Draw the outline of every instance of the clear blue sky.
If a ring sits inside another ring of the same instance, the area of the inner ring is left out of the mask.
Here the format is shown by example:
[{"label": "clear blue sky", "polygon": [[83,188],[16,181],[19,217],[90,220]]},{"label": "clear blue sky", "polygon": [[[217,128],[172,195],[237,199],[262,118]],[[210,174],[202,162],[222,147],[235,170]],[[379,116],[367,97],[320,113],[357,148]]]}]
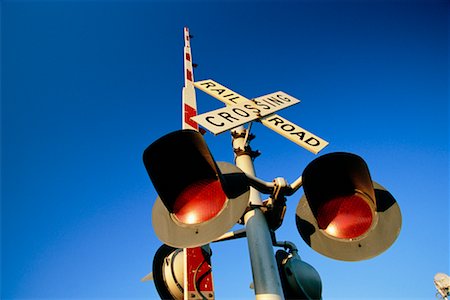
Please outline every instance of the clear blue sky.
[{"label": "clear blue sky", "polygon": [[[316,253],[305,244],[296,231],[294,213],[302,189],[289,199],[284,225],[277,231],[278,239],[295,242],[303,259],[314,266],[323,278],[323,299],[434,299],[433,276],[438,272],[449,273],[449,111],[448,84],[449,6],[448,1],[177,1],[14,1],[2,0],[1,14],[1,299],[119,299],[157,299],[153,283],[140,283],[140,279],[150,271],[154,252],[161,246],[151,227],[151,210],[156,195],[141,160],[143,150],[157,138],[181,127],[181,90],[183,83],[183,27],[188,26],[195,37],[192,41],[193,59],[199,66],[195,71],[196,80],[211,78],[250,98],[280,90],[301,99],[301,103],[278,113],[330,142],[320,154],[338,151],[358,153],[368,162],[373,178],[389,189],[397,199],[403,213],[403,228],[397,241],[388,251],[371,260],[354,263],[335,261]],[[255,162],[256,174],[267,181],[281,175],[292,182],[315,156],[259,124],[255,124],[253,147],[263,153]],[[213,268],[217,299],[253,299],[253,292],[248,287],[252,280],[246,240],[238,240],[213,245]],[[233,157],[228,132],[218,136],[207,134],[206,139],[216,159],[231,162]],[[218,101],[198,91],[198,109],[202,112],[221,107]]]}]

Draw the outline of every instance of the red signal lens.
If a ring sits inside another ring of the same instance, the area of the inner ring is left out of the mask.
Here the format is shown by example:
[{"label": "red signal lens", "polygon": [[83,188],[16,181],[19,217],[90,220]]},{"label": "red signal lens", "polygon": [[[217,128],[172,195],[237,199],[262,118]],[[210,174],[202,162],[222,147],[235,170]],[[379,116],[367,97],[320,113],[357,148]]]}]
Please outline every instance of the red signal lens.
[{"label": "red signal lens", "polygon": [[223,208],[227,198],[222,188],[219,180],[211,179],[203,179],[190,185],[181,192],[174,203],[173,208],[173,213],[180,222],[187,224],[198,224],[209,220],[218,215],[218,214]]},{"label": "red signal lens", "polygon": [[371,206],[368,203],[361,195],[355,194],[356,195],[338,197],[328,201],[318,208],[317,220],[319,228],[324,230],[328,235],[341,239],[352,239],[357,238],[366,233],[371,227],[373,220],[373,215]]}]

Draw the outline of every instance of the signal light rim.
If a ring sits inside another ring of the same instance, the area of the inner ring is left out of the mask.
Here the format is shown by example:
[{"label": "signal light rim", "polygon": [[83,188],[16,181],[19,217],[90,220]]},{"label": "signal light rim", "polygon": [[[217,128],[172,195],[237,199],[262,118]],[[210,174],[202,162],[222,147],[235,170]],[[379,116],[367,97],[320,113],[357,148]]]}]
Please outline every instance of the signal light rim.
[{"label": "signal light rim", "polygon": [[377,217],[372,228],[365,237],[357,240],[353,239],[340,239],[332,238],[319,229],[305,195],[302,196],[296,208],[296,223],[297,229],[305,243],[318,253],[333,259],[345,261],[358,261],[370,259],[386,251],[399,237],[402,223],[402,217],[399,205],[395,199],[389,191],[375,181],[372,181],[375,195]]}]

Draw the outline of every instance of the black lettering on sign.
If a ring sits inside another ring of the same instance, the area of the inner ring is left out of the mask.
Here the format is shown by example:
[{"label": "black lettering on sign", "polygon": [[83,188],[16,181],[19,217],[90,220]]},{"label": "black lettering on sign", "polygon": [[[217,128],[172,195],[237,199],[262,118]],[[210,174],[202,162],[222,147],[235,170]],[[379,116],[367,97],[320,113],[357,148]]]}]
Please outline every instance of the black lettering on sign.
[{"label": "black lettering on sign", "polygon": [[255,107],[250,104],[245,104],[244,107],[248,109],[254,109],[252,112],[255,114],[260,114],[261,111]]},{"label": "black lettering on sign", "polygon": [[242,109],[238,108],[233,108],[232,111],[236,114],[243,117],[249,117],[250,115],[249,113]]},{"label": "black lettering on sign", "polygon": [[300,137],[300,140],[304,140],[303,139],[305,135],[305,132],[299,131],[301,132],[295,132],[290,134],[292,135],[296,135]]},{"label": "black lettering on sign", "polygon": [[211,87],[213,87],[216,85],[212,82],[203,82],[199,85],[206,85],[206,87],[207,89]]},{"label": "black lettering on sign", "polygon": [[233,123],[233,120],[239,121],[240,120],[230,115],[229,113],[225,112],[221,112],[217,114],[220,116],[231,123]]},{"label": "black lettering on sign", "polygon": [[263,99],[261,100],[273,107],[276,107],[276,105],[275,105],[271,102],[266,99]]},{"label": "black lettering on sign", "polygon": [[282,124],[284,123],[283,120],[279,119],[281,118],[275,117],[273,118],[268,120],[268,122],[272,122],[272,121],[274,122],[274,126],[276,126],[281,123]]},{"label": "black lettering on sign", "polygon": [[237,102],[232,100],[238,99],[241,97],[237,96],[232,98],[226,99],[236,104],[239,102]]},{"label": "black lettering on sign", "polygon": [[226,98],[232,96],[236,96],[228,99],[227,100],[232,102],[236,104],[238,103],[236,101],[232,101],[239,98],[241,98],[233,93],[230,94],[224,95],[221,97]]},{"label": "black lettering on sign", "polygon": [[284,104],[284,102],[278,99],[273,96],[266,99],[269,101],[275,105],[275,106]]},{"label": "black lettering on sign", "polygon": [[225,92],[225,89],[211,89],[211,91],[215,91],[216,92],[220,95],[224,92]]},{"label": "black lettering on sign", "polygon": [[290,132],[296,129],[295,128],[292,124],[284,124],[280,126],[282,127],[281,128],[283,131]]},{"label": "black lettering on sign", "polygon": [[262,103],[258,100],[254,100],[254,103],[260,107],[264,109],[269,110],[270,108],[271,107],[267,105]]},{"label": "black lettering on sign", "polygon": [[282,95],[283,94],[277,94],[276,97],[284,101],[285,102],[291,102],[291,99],[287,97]]},{"label": "black lettering on sign", "polygon": [[[290,132],[290,135],[297,135],[302,142],[305,136],[305,132],[301,131],[296,131],[296,127],[292,124],[286,123],[281,119],[278,117],[272,117],[274,118],[268,119],[268,122],[273,122],[275,127],[276,126],[280,127],[283,131],[288,132]],[[318,146],[320,143],[316,138],[310,137],[304,142],[312,146]]]},{"label": "black lettering on sign", "polygon": [[305,143],[309,144],[311,146],[317,146],[321,143],[318,140],[313,137],[308,138],[306,141],[305,139]]},{"label": "black lettering on sign", "polygon": [[209,116],[205,118],[206,121],[211,124],[218,127],[223,127],[225,124],[223,122],[219,123],[215,123],[212,121],[210,120],[216,118],[213,116]]}]

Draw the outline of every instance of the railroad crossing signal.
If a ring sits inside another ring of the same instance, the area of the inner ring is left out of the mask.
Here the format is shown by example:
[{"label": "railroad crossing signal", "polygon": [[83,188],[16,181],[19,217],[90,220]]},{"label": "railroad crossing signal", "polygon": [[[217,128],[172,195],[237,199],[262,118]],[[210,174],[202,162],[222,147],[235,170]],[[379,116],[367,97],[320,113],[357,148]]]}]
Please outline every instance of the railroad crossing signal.
[{"label": "railroad crossing signal", "polygon": [[221,162],[217,163],[213,158],[201,134],[193,130],[179,130],[164,136],[153,143],[144,151],[143,160],[150,178],[159,196],[155,202],[152,214],[152,223],[156,234],[164,243],[173,247],[182,248],[202,246],[216,239],[234,226],[247,208],[249,196],[249,189],[245,174],[233,164]]},{"label": "railroad crossing signal", "polygon": [[[240,125],[256,120],[311,152],[316,154],[328,145],[326,141],[274,113],[280,109],[296,104],[299,100],[283,92],[278,92],[250,100],[212,80],[193,82],[190,49],[185,50],[185,64],[188,60],[185,76],[189,83],[183,91],[184,107],[184,129],[167,134],[154,142],[144,151],[143,160],[149,176],[159,196],[154,203],[152,214],[152,224],[156,234],[165,244],[156,253],[153,266],[153,276],[158,292],[162,298],[175,299],[190,299],[190,283],[197,282],[188,276],[189,269],[185,262],[187,248],[197,247],[193,251],[203,251],[199,247],[221,239],[239,220],[244,220],[257,296],[263,294],[266,299],[298,298],[321,299],[322,285],[319,274],[314,268],[300,259],[296,249],[289,252],[279,251],[274,256],[272,245],[281,246],[274,239],[276,230],[281,225],[284,215],[285,197],[294,194],[302,185],[305,193],[298,204],[296,212],[296,222],[299,233],[306,243],[321,254],[338,260],[353,261],[368,259],[381,253],[391,246],[398,236],[401,226],[401,214],[397,202],[389,192],[371,178],[367,165],[361,157],[353,154],[340,152],[327,154],[314,159],[305,169],[302,175],[290,185],[282,178],[276,178],[271,182],[265,182],[254,175],[252,151],[247,139],[250,134]],[[236,156],[236,165],[215,161],[198,129],[198,122],[215,134],[240,126],[233,134],[233,145]],[[197,116],[194,86],[229,105],[224,108]],[[205,276],[206,281],[199,294],[192,294],[192,299],[214,299],[211,276]],[[270,194],[269,200],[262,202],[258,193]],[[211,273],[209,262],[204,274]],[[206,250],[203,259],[209,260]],[[278,267],[279,273],[272,272]]]},{"label": "railroad crossing signal", "polygon": [[[367,165],[361,157],[353,154],[340,152],[323,155],[312,161],[305,169],[297,186],[285,185],[279,180],[275,180],[271,183],[262,181],[243,172],[234,165],[226,163],[216,163],[200,133],[193,130],[179,130],[164,136],[153,143],[144,151],[144,163],[148,173],[159,195],[153,208],[152,219],[154,229],[158,237],[167,245],[177,248],[184,248],[202,246],[217,239],[233,227],[247,210],[253,209],[249,206],[250,186],[262,192],[271,194],[275,201],[293,194],[302,184],[305,194],[297,205],[296,218],[297,227],[301,236],[310,247],[322,254],[338,260],[355,261],[367,259],[377,255],[389,248],[398,236],[401,226],[401,215],[398,205],[392,195],[384,188],[372,180]],[[322,285],[317,271],[294,255],[277,259],[285,295],[305,295],[306,299],[312,299],[321,294]],[[180,149],[175,156],[173,149]],[[164,253],[169,260],[171,253]],[[165,285],[173,286],[172,282]]]},{"label": "railroad crossing signal", "polygon": [[[247,209],[251,182],[239,168],[231,164],[215,162],[201,134],[192,130],[181,130],[169,134],[152,143],[144,152],[144,164],[159,196],[153,208],[153,226],[158,237],[165,243],[171,246],[180,248],[201,246],[214,240],[232,228]],[[311,162],[305,169],[302,175],[304,194],[297,207],[296,216],[297,227],[304,241],[318,252],[333,258],[343,260],[361,260],[373,257],[390,247],[397,237],[401,227],[401,214],[397,203],[391,194],[381,186],[372,180],[367,166],[363,159],[356,155],[348,153],[331,153],[319,157]],[[173,149],[181,149],[175,156]]]},{"label": "railroad crossing signal", "polygon": [[[216,163],[200,133],[193,130],[179,130],[164,136],[153,143],[144,151],[143,160],[150,178],[159,196],[154,204],[152,216],[153,227],[158,237],[167,245],[178,248],[198,247],[214,241],[231,229],[241,218],[246,211],[261,208],[250,206],[250,186],[270,195],[277,201],[293,194],[302,184],[305,194],[297,206],[296,223],[300,234],[307,244],[320,253],[337,260],[355,261],[367,259],[377,255],[389,248],[398,236],[401,225],[401,215],[398,205],[390,193],[372,180],[366,164],[362,158],[353,154],[340,152],[323,155],[312,161],[304,170],[300,180],[296,180],[296,186],[292,186],[281,180],[265,182],[241,171],[237,166],[227,163]],[[300,284],[292,290],[312,289],[314,296],[322,284],[317,279],[305,285],[303,277],[298,274],[291,278],[291,284]],[[294,259],[290,270],[295,269],[297,274],[306,266]],[[315,273],[311,271],[311,277],[316,278]],[[265,206],[266,210],[270,211],[271,207]],[[285,263],[280,267],[287,268]]]}]

